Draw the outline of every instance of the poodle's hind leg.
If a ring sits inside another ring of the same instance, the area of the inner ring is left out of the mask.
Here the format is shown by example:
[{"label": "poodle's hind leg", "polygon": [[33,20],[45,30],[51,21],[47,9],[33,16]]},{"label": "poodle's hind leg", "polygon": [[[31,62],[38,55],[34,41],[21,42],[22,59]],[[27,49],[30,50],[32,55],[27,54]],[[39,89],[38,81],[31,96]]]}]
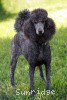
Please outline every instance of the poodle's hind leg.
[{"label": "poodle's hind leg", "polygon": [[45,80],[43,72],[42,66],[38,66],[41,78],[45,81]]},{"label": "poodle's hind leg", "polygon": [[15,38],[14,38],[11,43],[11,56],[10,69],[10,77],[11,85],[14,86],[14,74],[17,62],[18,58],[20,54],[19,51],[19,47],[15,41]]},{"label": "poodle's hind leg", "polygon": [[15,70],[18,57],[16,54],[12,56],[10,66],[10,75],[11,85],[14,86],[14,74]]}]

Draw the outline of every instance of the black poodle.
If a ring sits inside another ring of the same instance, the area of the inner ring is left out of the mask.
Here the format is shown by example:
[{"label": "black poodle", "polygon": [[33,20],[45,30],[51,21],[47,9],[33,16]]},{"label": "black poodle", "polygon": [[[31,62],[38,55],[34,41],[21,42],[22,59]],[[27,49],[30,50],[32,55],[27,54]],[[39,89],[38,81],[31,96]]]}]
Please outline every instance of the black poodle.
[{"label": "black poodle", "polygon": [[50,48],[49,41],[53,36],[55,33],[55,25],[54,21],[50,18],[48,18],[48,14],[46,10],[42,9],[38,8],[40,9],[36,9],[31,12],[28,10],[24,10],[19,13],[15,23],[15,29],[17,32],[17,33],[14,37],[11,43],[11,50],[12,54],[11,59],[11,74],[10,72],[11,82],[12,86],[14,86],[14,74],[16,66],[17,61],[19,56],[22,54],[23,54],[25,58],[26,58],[29,63],[30,66],[29,67],[30,84],[30,90],[31,96],[33,96],[35,92],[34,89],[34,75],[35,67],[38,66],[40,73],[41,78],[45,81],[43,73],[42,66],[44,63],[46,70],[46,89],[49,90],[50,90],[50,79],[51,65],[50,67],[51,59],[51,52]]}]

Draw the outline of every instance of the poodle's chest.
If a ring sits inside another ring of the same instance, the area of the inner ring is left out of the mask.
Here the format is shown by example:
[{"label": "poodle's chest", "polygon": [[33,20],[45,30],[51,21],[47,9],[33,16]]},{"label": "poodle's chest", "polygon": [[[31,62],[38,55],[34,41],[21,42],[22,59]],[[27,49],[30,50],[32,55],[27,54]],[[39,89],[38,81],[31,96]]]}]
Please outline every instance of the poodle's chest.
[{"label": "poodle's chest", "polygon": [[37,45],[30,48],[32,48],[30,53],[35,57],[32,57],[38,60],[44,60],[44,58],[46,51],[46,46],[44,42],[44,45]]},{"label": "poodle's chest", "polygon": [[43,60],[44,60],[44,54],[45,52],[44,47],[39,47],[39,50],[37,60],[40,60],[38,61]]}]

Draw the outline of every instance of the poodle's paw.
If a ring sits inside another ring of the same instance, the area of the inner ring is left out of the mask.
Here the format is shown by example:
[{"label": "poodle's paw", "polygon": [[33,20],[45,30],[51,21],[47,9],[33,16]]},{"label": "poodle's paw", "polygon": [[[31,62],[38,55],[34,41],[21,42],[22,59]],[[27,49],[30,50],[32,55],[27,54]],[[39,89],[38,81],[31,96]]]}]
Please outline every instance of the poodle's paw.
[{"label": "poodle's paw", "polygon": [[35,90],[30,90],[30,97],[34,97],[36,93]]}]

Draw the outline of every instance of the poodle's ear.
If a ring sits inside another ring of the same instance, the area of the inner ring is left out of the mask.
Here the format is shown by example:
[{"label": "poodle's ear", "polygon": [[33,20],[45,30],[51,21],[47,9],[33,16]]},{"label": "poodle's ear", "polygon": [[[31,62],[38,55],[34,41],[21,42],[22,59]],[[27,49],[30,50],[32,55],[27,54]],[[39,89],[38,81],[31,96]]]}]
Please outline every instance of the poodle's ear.
[{"label": "poodle's ear", "polygon": [[51,34],[51,35],[55,34],[56,30],[55,26],[55,22],[50,18],[48,18],[45,23],[46,27],[46,28]]},{"label": "poodle's ear", "polygon": [[54,21],[50,18],[48,18],[45,22],[46,27],[49,28],[53,26],[55,26],[55,25]]}]

